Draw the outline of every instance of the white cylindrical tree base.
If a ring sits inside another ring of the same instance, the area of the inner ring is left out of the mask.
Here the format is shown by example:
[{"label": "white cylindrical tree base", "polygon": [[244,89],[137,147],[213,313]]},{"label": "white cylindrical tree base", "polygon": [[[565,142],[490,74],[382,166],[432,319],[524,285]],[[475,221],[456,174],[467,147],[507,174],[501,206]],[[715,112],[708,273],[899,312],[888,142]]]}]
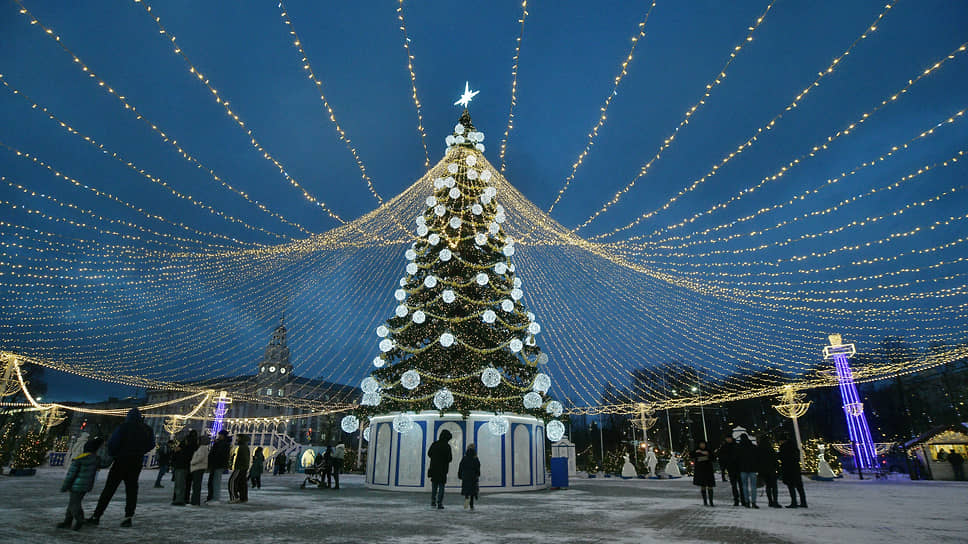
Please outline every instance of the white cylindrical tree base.
[{"label": "white cylindrical tree base", "polygon": [[494,414],[473,412],[465,419],[458,413],[441,415],[437,412],[422,412],[414,416],[414,429],[405,434],[394,432],[392,425],[394,414],[371,417],[365,483],[368,488],[401,491],[430,491],[431,483],[427,475],[429,461],[427,450],[445,428],[452,434],[451,445],[453,459],[449,467],[446,489],[459,492],[461,483],[457,476],[459,464],[468,445],[475,444],[481,464],[480,492],[530,491],[546,488],[544,422],[531,416],[504,414],[509,424],[508,432],[500,437],[489,432],[487,422]]}]

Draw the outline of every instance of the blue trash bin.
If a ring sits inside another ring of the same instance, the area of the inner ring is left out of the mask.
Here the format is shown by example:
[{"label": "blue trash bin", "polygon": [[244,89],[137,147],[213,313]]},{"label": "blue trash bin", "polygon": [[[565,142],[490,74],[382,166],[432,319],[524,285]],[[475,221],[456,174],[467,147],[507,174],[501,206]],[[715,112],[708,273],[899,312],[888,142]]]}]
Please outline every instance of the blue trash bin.
[{"label": "blue trash bin", "polygon": [[554,458],[551,458],[551,486],[553,489],[560,488],[567,488],[569,484],[568,479],[568,458],[564,457],[558,457]]}]

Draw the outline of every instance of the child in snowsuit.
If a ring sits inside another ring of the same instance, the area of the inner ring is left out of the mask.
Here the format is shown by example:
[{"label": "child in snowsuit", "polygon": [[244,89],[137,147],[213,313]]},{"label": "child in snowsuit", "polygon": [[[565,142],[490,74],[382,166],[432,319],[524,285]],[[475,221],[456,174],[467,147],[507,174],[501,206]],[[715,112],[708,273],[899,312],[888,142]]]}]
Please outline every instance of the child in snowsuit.
[{"label": "child in snowsuit", "polygon": [[458,474],[458,478],[461,480],[462,494],[465,498],[464,505],[465,509],[469,508],[473,511],[475,498],[478,498],[479,492],[480,462],[476,453],[476,449],[474,444],[470,444],[467,449],[466,452],[459,465]]},{"label": "child in snowsuit", "polygon": [[99,466],[99,462],[96,452],[101,446],[103,442],[103,438],[97,437],[85,443],[82,453],[75,457],[72,461],[61,488],[62,492],[70,491],[70,497],[64,521],[56,525],[60,528],[71,528],[73,523],[73,530],[79,530],[85,521],[82,505],[83,496],[93,488],[95,477]]}]

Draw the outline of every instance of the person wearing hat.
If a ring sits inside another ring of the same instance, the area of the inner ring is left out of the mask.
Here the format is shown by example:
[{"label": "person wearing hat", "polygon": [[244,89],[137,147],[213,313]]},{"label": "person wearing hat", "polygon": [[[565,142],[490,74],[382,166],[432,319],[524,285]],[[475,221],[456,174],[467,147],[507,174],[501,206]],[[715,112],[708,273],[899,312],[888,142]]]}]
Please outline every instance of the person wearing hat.
[{"label": "person wearing hat", "polygon": [[99,466],[99,462],[96,453],[103,443],[103,438],[97,437],[88,441],[84,445],[82,453],[73,458],[66,476],[61,488],[62,492],[70,492],[70,497],[64,521],[56,525],[60,528],[72,528],[78,531],[84,523],[84,514],[82,506],[83,496],[92,489]]},{"label": "person wearing hat", "polygon": [[121,527],[131,527],[133,518],[137,504],[140,474],[143,467],[145,454],[155,448],[155,439],[153,430],[144,421],[143,417],[137,408],[132,408],[127,414],[125,422],[116,429],[107,442],[108,454],[114,459],[93,515],[86,521],[96,525],[105,511],[119,485],[123,482],[125,487],[125,506],[124,517]]},{"label": "person wearing hat", "polygon": [[208,494],[206,502],[217,502],[220,498],[222,475],[228,468],[231,444],[227,431],[223,429],[219,431],[216,439],[210,449],[208,459],[208,469],[209,473],[208,484]]},{"label": "person wearing hat", "polygon": [[449,430],[443,429],[440,434],[438,440],[431,444],[428,450],[428,454],[430,461],[428,472],[432,485],[432,497],[431,508],[444,509],[442,503],[447,476],[448,469],[453,457],[449,442],[453,436]]}]

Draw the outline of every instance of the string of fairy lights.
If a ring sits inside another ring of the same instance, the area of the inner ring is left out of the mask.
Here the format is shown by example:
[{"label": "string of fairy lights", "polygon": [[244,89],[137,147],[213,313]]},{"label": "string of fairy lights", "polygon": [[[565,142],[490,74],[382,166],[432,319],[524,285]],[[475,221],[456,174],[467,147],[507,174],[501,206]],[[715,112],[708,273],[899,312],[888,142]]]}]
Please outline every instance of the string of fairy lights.
[{"label": "string of fairy lights", "polygon": [[[428,195],[444,198],[438,180],[446,177],[451,161],[475,157],[474,175],[487,173],[488,181],[462,179],[459,189],[477,195],[492,187],[503,239],[517,248],[506,260],[524,287],[494,288],[494,297],[517,297],[542,322],[541,351],[550,356],[542,371],[554,377],[552,394],[570,414],[634,413],[641,401],[658,410],[777,395],[790,383],[798,390],[836,385],[836,377],[822,366],[818,352],[828,331],[840,332],[868,356],[853,369],[857,382],[928,370],[968,356],[964,324],[968,315],[963,199],[964,142],[953,149],[938,143],[958,130],[967,110],[954,110],[842,170],[801,181],[793,171],[820,164],[837,144],[858,133],[949,66],[962,61],[968,42],[933,60],[835,132],[806,147],[767,176],[744,180],[723,199],[641,233],[631,230],[665,212],[767,136],[870,36],[896,4],[887,3],[865,30],[783,108],[731,152],[665,202],[621,226],[587,238],[576,234],[616,206],[651,170],[705,105],[776,5],[769,2],[684,116],[628,183],[583,222],[570,229],[550,217],[594,147],[657,2],[647,6],[587,139],[547,212],[538,208],[505,178],[507,148],[514,125],[528,2],[522,1],[512,59],[508,118],[495,167],[485,159],[483,143],[475,152],[450,154],[431,166],[403,0],[396,7],[427,172],[392,199],[378,195],[359,152],[339,122],[285,3],[276,3],[301,72],[315,87],[324,111],[379,206],[355,220],[345,220],[309,191],[266,149],[212,81],[193,62],[150,4],[136,0],[162,38],[249,142],[304,197],[340,225],[316,234],[264,204],[202,162],[75,54],[56,31],[15,0],[26,20],[59,46],[94,85],[213,183],[286,226],[277,233],[244,216],[236,217],[178,188],[31,97],[5,73],[0,82],[11,95],[96,155],[113,159],[140,180],[259,239],[255,241],[179,221],[175,212],[141,205],[74,175],[15,142],[0,142],[2,154],[60,182],[56,185],[24,175],[0,175],[0,302],[0,347],[6,357],[87,378],[170,392],[173,399],[144,408],[175,422],[206,417],[201,408],[223,389],[234,398],[299,409],[289,417],[302,418],[352,410],[342,391],[365,377],[375,353],[372,334],[397,305],[386,302],[390,292],[412,298],[425,288],[398,285],[401,267],[411,276],[426,271],[405,256],[415,239],[413,219],[428,212]],[[247,379],[283,312],[297,376],[285,397],[262,398]],[[460,389],[480,375],[474,368],[465,375],[419,374],[468,398],[478,398]],[[892,361],[882,338],[896,334],[922,353],[905,361]],[[454,344],[480,358],[508,349],[513,339],[482,347],[454,338]],[[802,182],[751,211],[742,207],[753,193]],[[473,241],[489,225],[470,222],[457,225],[451,245]],[[458,291],[473,287],[488,270],[454,255],[455,261],[480,272],[466,281],[444,281],[439,285]],[[83,409],[35,401],[18,370],[19,384],[31,410]],[[433,349],[429,344],[399,347],[410,357]],[[497,301],[463,297],[459,303],[482,308]],[[388,400],[426,402],[433,393],[407,398],[389,393]],[[530,388],[506,380],[512,400]],[[446,319],[455,326],[485,314],[483,309],[466,318]],[[521,334],[530,325],[507,322],[508,330]],[[81,202],[59,188],[90,196]],[[106,210],[108,205],[125,209],[124,217]],[[406,335],[409,324],[388,332]],[[702,397],[687,393],[699,385]]]}]

